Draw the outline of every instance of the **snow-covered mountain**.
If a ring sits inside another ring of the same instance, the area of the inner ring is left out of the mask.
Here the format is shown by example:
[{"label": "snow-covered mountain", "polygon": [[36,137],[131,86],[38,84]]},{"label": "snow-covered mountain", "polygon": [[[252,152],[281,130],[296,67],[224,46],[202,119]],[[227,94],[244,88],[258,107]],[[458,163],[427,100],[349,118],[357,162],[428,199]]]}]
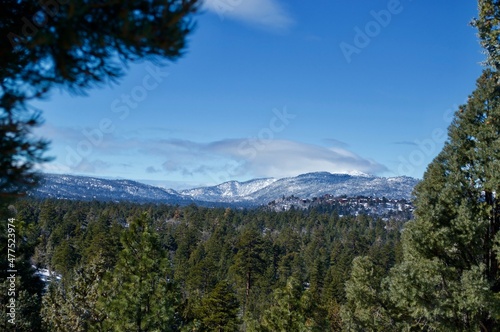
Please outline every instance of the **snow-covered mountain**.
[{"label": "snow-covered mountain", "polygon": [[278,198],[292,196],[308,199],[328,194],[335,196],[360,196],[383,197],[391,199],[410,199],[412,191],[418,180],[408,177],[383,178],[364,174],[333,174],[326,172],[318,172],[280,179],[269,178],[252,180],[245,182],[230,181],[218,185],[178,191],[156,187],[129,180],[109,180],[87,177],[63,175],[45,175],[41,186],[33,191],[31,195],[44,198],[49,197],[65,199],[148,202],[160,202],[178,204],[186,204],[195,203],[203,205],[212,205],[229,204],[250,206],[257,205],[263,205]]},{"label": "snow-covered mountain", "polygon": [[243,202],[259,204],[266,204],[275,199],[292,195],[306,199],[317,197],[327,194],[335,196],[364,196],[410,199],[412,191],[418,180],[408,177],[399,177],[387,178],[371,176],[366,174],[353,175],[347,174],[333,174],[326,172],[316,172],[283,179],[267,179],[253,180],[242,183],[232,181],[215,186],[181,191],[181,194],[188,195],[194,199],[198,200],[218,202]]},{"label": "snow-covered mountain", "polygon": [[52,198],[76,200],[122,201],[143,202],[156,202],[183,203],[188,204],[194,201],[190,198],[182,195],[173,190],[160,188],[129,180],[112,180],[89,177],[66,175],[44,174],[40,186],[32,191],[29,195],[41,198]]},{"label": "snow-covered mountain", "polygon": [[278,180],[271,178],[265,178],[263,179],[256,179],[244,182],[232,181],[226,182],[215,186],[195,188],[181,191],[181,194],[197,200],[212,202],[225,202],[244,201],[253,200],[251,195],[267,187]]}]

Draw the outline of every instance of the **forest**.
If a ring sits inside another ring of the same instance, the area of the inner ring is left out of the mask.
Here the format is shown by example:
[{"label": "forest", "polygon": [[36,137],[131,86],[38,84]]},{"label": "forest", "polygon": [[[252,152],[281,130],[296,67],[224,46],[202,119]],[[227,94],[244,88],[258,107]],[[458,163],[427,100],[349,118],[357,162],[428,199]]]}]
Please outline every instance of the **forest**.
[{"label": "forest", "polygon": [[[478,18],[471,21],[486,56],[484,68],[466,102],[456,108],[443,147],[428,166],[412,196],[413,216],[410,220],[363,215],[344,215],[329,206],[311,206],[303,210],[239,209],[112,202],[29,199],[25,193],[38,184],[40,166],[52,159],[45,154],[50,142],[33,134],[36,127],[42,124],[41,112],[31,104],[49,96],[49,92],[58,90],[85,95],[89,90],[120,79],[129,65],[146,59],[164,63],[177,60],[185,53],[187,37],[194,29],[193,15],[199,11],[200,0],[60,1],[30,1],[11,1],[0,9],[0,122],[0,306],[0,331],[399,331],[500,331],[500,102],[500,1],[478,0]],[[42,281],[40,270],[47,269],[49,277]],[[419,94],[427,99],[424,86]]]},{"label": "forest", "polygon": [[[340,331],[342,319],[341,308],[346,302],[345,282],[349,279],[353,258],[362,255],[372,258],[377,273],[386,273],[401,257],[400,236],[404,221],[386,220],[361,215],[339,217],[335,209],[319,208],[273,212],[266,209],[236,210],[228,208],[204,208],[196,206],[142,205],[126,203],[84,202],[57,200],[20,200],[10,208],[21,240],[17,249],[25,258],[19,292],[17,325],[19,331],[237,331]],[[34,282],[35,267],[46,268],[54,273],[49,283]]]}]

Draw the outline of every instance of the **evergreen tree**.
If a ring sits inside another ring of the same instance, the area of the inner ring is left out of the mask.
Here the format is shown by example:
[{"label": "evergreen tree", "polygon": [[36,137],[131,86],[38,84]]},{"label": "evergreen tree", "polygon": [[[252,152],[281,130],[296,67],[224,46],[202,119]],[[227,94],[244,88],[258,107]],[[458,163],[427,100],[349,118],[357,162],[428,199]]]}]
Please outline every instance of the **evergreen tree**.
[{"label": "evergreen tree", "polygon": [[264,270],[265,266],[264,249],[264,242],[259,231],[253,228],[247,228],[242,234],[238,240],[236,247],[238,251],[234,257],[234,263],[230,268],[244,290],[244,298],[245,310],[248,308],[251,291],[256,281]]},{"label": "evergreen tree", "polygon": [[232,289],[227,281],[220,281],[215,287],[207,296],[202,299],[201,305],[198,310],[199,314],[198,317],[201,321],[202,325],[200,330],[214,332],[225,332],[238,331],[240,322],[238,317],[239,313],[239,303]]},{"label": "evergreen tree", "polygon": [[51,262],[55,244],[58,245],[58,240],[54,241],[56,237],[52,237],[52,234],[61,222],[62,218],[62,211],[60,206],[57,206],[56,202],[52,200],[46,200],[41,204],[38,222],[41,230],[40,235],[39,242],[36,247],[33,259],[34,263],[38,266],[47,267],[50,271],[52,268]]},{"label": "evergreen tree", "polygon": [[471,22],[478,30],[478,35],[482,45],[486,52],[487,57],[486,64],[497,70],[500,70],[500,32],[499,28],[500,24],[500,2],[497,0],[478,0],[478,9],[479,17]]},{"label": "evergreen tree", "polygon": [[124,232],[121,238],[123,249],[120,253],[116,267],[107,277],[102,292],[101,300],[102,309],[108,316],[104,322],[105,328],[115,331],[174,331],[178,328],[177,315],[176,309],[179,295],[172,278],[171,264],[160,244],[158,235],[150,228],[148,217],[144,214],[132,221]]},{"label": "evergreen tree", "polygon": [[397,307],[400,317],[411,317],[411,325],[421,330],[500,331],[500,272],[499,268],[500,240],[500,207],[497,196],[500,191],[500,103],[500,89],[497,85],[499,74],[486,69],[477,82],[477,88],[470,97],[467,104],[460,107],[449,129],[449,138],[442,151],[429,166],[422,181],[415,190],[415,220],[407,225],[403,234],[403,262],[392,269],[387,284],[387,291],[392,303]]},{"label": "evergreen tree", "polygon": [[[69,316],[72,314],[69,311],[69,307],[66,303],[66,295],[62,284],[58,283],[52,283],[43,298],[43,302],[41,312],[44,327],[50,331],[60,332],[64,331],[72,325]],[[81,331],[78,326],[72,326],[72,328],[77,328],[76,331]]]},{"label": "evergreen tree", "polygon": [[72,331],[76,332],[93,331],[102,331],[102,323],[106,316],[105,313],[100,311],[98,307],[98,303],[100,296],[99,288],[105,272],[104,268],[105,264],[104,258],[98,253],[93,260],[84,266],[79,267],[74,271],[74,275],[63,282],[56,282],[51,284],[48,291],[44,296],[43,302],[42,313],[44,324],[49,331]]},{"label": "evergreen tree", "polygon": [[330,299],[326,305],[325,304],[326,315],[325,319],[326,318],[328,326],[325,330],[331,331],[333,332],[342,331],[342,321],[341,312],[342,306],[334,299]]},{"label": "evergreen tree", "polygon": [[383,276],[383,271],[374,264],[369,257],[364,256],[354,258],[351,276],[346,285],[346,290],[347,302],[342,309],[341,314],[344,331],[398,331],[398,328],[391,319],[388,310],[388,301],[385,294],[382,289],[381,284]]},{"label": "evergreen tree", "polygon": [[111,221],[111,217],[102,214],[96,221],[90,223],[86,229],[82,243],[82,263],[85,264],[95,259],[96,253],[100,253],[101,257],[104,261],[106,269],[112,268],[116,263],[117,257],[122,248],[120,241],[120,232],[122,231],[123,227],[119,225],[116,221]]},{"label": "evergreen tree", "polygon": [[0,82],[0,189],[0,200],[23,196],[27,190],[31,188],[37,184],[39,177],[33,169],[35,165],[51,160],[43,154],[48,147],[48,141],[34,137],[31,132],[42,123],[39,113],[34,113],[27,110],[21,105],[17,106],[18,109],[16,113],[9,109],[15,106],[8,105],[12,101],[5,101],[6,97],[2,97],[3,84]]},{"label": "evergreen tree", "polygon": [[211,258],[207,256],[204,245],[200,244],[196,250],[191,255],[189,262],[190,269],[186,281],[186,288],[192,296],[197,293],[201,295],[207,293],[209,289],[212,289],[217,282],[215,275],[215,262]]},{"label": "evergreen tree", "polygon": [[50,266],[52,266],[56,272],[64,276],[69,274],[74,267],[78,257],[75,251],[76,251],[70,240],[63,240],[55,249],[52,257]]},{"label": "evergreen tree", "polygon": [[265,332],[279,332],[298,331],[296,332],[312,331],[312,324],[305,315],[306,310],[304,302],[307,300],[303,298],[303,290],[299,283],[294,278],[289,278],[285,287],[284,288],[275,290],[273,296],[274,298],[272,304],[269,309],[265,311],[262,320],[261,330]]}]

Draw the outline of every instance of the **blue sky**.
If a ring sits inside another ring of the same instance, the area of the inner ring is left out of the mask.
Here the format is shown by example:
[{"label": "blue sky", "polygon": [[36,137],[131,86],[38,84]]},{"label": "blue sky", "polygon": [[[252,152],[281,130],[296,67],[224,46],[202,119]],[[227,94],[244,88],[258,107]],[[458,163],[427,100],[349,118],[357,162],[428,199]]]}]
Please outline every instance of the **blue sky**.
[{"label": "blue sky", "polygon": [[48,99],[34,104],[44,113],[45,123],[36,133],[53,141],[48,154],[56,158],[42,168],[46,172],[132,179],[179,189],[194,186],[262,177],[286,177],[314,171],[344,172],[357,171],[383,176],[406,175],[421,178],[427,166],[440,151],[453,113],[474,89],[483,58],[475,30],[467,24],[477,14],[476,1],[387,0],[332,1],[272,0],[207,0],[203,12],[196,16],[197,28],[189,38],[189,46],[182,58],[163,67],[149,62],[133,64],[119,84],[92,90],[85,98],[54,91]]}]

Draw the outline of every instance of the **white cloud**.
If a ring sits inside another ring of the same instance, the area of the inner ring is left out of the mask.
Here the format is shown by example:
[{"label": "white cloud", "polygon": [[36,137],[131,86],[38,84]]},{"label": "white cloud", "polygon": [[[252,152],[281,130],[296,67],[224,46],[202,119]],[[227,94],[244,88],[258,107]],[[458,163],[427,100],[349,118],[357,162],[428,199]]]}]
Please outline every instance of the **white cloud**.
[{"label": "white cloud", "polygon": [[386,171],[386,167],[376,162],[361,157],[345,149],[337,147],[331,148],[285,140],[252,141],[248,140],[226,140],[212,143],[210,147],[213,151],[232,158],[240,163],[239,172],[258,177],[283,177],[294,176],[308,172],[323,171],[343,173],[342,172],[358,171],[375,174]]},{"label": "white cloud", "polygon": [[184,176],[195,177],[205,176],[215,183],[236,179],[246,179],[258,177],[272,177],[279,178],[293,176],[309,172],[322,171],[337,173],[360,171],[365,173],[376,174],[388,171],[385,166],[374,161],[362,157],[344,148],[338,147],[326,147],[285,140],[227,139],[208,143],[197,143],[188,141],[170,140],[148,143],[149,150],[143,150],[143,153],[158,156],[161,150],[167,158],[162,165],[163,170],[169,174],[176,173]]},{"label": "white cloud", "polygon": [[277,0],[205,0],[203,8],[218,15],[223,20],[226,18],[237,20],[254,25],[279,30],[287,30],[294,22],[290,15]]},{"label": "white cloud", "polygon": [[67,171],[89,173],[113,172],[124,170],[123,163],[129,163],[127,173],[141,173],[159,176],[217,183],[235,179],[242,180],[258,177],[274,177],[279,178],[293,176],[309,172],[322,171],[337,173],[356,171],[374,174],[386,172],[386,167],[374,161],[362,157],[349,150],[347,144],[333,139],[326,141],[329,147],[286,140],[228,139],[204,143],[178,139],[158,139],[135,137],[123,137],[111,134],[107,135],[96,145],[87,143],[87,154],[77,155],[79,144],[86,138],[76,129],[49,127],[45,132],[53,141],[57,158],[56,162],[45,165],[45,171]]}]

